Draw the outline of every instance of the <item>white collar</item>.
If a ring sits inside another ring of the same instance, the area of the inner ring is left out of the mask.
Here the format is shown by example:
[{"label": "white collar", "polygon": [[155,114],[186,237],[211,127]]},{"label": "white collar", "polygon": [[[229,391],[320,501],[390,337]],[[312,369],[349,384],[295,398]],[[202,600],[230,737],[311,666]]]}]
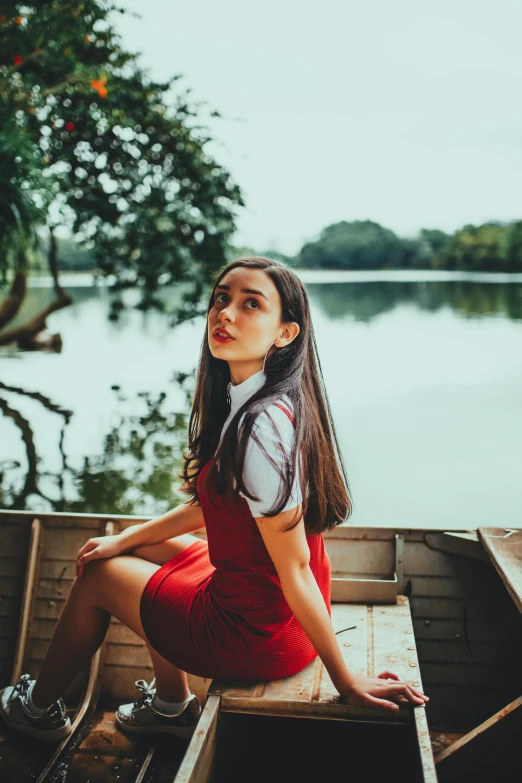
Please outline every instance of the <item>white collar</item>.
[{"label": "white collar", "polygon": [[246,401],[250,397],[265,384],[266,378],[263,368],[249,377],[244,381],[234,386],[231,381],[228,386],[228,390],[231,401],[231,409],[230,414],[233,415]]}]

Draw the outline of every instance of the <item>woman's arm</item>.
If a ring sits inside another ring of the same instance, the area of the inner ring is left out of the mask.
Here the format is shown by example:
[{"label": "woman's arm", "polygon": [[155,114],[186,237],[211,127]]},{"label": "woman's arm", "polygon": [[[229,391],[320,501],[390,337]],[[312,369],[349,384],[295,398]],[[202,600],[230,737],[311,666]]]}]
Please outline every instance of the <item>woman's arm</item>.
[{"label": "woman's arm", "polygon": [[120,553],[127,552],[138,547],[159,543],[174,537],[196,530],[205,526],[203,512],[200,505],[190,505],[186,503],[182,503],[158,518],[136,525],[132,525],[120,533],[118,537],[121,545]]},{"label": "woman's arm", "polygon": [[205,523],[201,506],[182,503],[174,509],[155,519],[139,524],[130,526],[117,535],[92,538],[79,550],[77,555],[76,572],[78,577],[82,576],[86,564],[92,560],[109,558],[133,551],[139,547],[162,542],[172,538],[204,527]]},{"label": "woman's arm", "polygon": [[[418,704],[424,703],[428,698],[413,686],[401,682],[395,673],[384,672],[376,678],[358,676],[350,673],[343,659],[325,602],[316,580],[309,566],[310,554],[303,520],[292,530],[284,532],[296,519],[295,513],[301,514],[301,505],[272,517],[258,517],[256,522],[277,571],[285,598],[294,615],[306,633],[325,666],[335,687],[347,702],[397,710],[399,706],[383,697],[393,697],[401,695]],[[394,680],[393,684],[386,681],[384,677]]]}]

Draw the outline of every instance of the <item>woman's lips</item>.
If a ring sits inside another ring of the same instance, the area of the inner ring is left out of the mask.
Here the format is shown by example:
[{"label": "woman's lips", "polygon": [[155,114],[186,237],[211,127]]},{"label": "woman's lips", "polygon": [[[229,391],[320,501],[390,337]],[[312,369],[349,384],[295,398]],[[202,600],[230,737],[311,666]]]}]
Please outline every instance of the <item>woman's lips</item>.
[{"label": "woman's lips", "polygon": [[214,339],[218,342],[223,343],[227,343],[232,341],[236,338],[229,337],[225,337],[218,334],[213,334]]}]

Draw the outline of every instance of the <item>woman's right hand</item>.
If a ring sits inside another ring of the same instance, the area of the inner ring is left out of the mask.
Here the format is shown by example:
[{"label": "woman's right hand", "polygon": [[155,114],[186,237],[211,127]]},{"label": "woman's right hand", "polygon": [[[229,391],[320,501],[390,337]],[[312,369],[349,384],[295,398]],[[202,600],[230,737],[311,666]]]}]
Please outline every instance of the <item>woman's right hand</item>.
[{"label": "woman's right hand", "polygon": [[89,539],[83,547],[78,551],[76,565],[76,574],[79,579],[82,576],[84,571],[85,565],[94,560],[111,558],[122,554],[124,550],[123,541],[119,535],[107,535],[109,536],[97,537]]},{"label": "woman's right hand", "polygon": [[418,706],[426,703],[430,699],[422,691],[412,684],[401,681],[397,674],[387,671],[380,673],[377,677],[353,676],[348,684],[340,689],[342,701],[348,704],[375,707],[396,711],[400,706],[389,699],[399,699],[404,702],[409,701]]}]

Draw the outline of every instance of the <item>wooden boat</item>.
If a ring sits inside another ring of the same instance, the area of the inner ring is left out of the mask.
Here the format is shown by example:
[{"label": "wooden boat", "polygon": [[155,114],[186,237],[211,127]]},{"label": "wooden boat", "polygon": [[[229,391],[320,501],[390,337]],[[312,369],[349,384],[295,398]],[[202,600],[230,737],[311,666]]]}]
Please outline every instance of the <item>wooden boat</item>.
[{"label": "wooden boat", "polygon": [[[97,783],[106,779],[137,783],[189,783],[272,780],[334,780],[423,782],[519,780],[522,712],[522,529],[485,529],[447,532],[442,529],[357,528],[346,524],[324,536],[332,567],[332,620],[349,669],[372,676],[387,668],[423,688],[431,698],[426,707],[404,702],[396,714],[342,704],[319,658],[297,676],[267,683],[218,682],[190,676],[190,684],[205,709],[191,742],[171,738],[156,740],[128,737],[114,727],[114,708],[119,703],[136,699],[135,680],[154,676],[144,642],[113,618],[105,644],[65,696],[75,731],[58,747],[41,746],[0,727],[0,780],[8,782],[57,781]],[[74,578],[76,552],[88,537],[116,532],[141,520],[137,518],[2,511],[0,517],[0,687],[26,672],[38,673],[54,624]]]}]

